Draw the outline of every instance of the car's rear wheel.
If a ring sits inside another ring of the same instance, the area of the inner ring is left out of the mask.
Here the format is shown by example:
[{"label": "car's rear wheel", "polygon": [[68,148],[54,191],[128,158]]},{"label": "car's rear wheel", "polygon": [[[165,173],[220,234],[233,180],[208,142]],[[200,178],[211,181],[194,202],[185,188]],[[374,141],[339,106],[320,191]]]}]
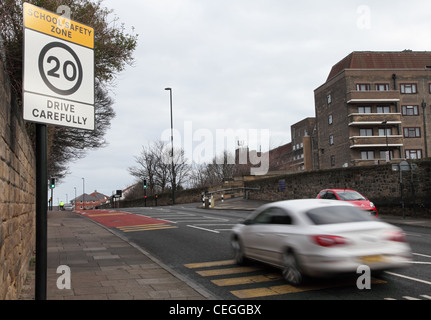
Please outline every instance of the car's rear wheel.
[{"label": "car's rear wheel", "polygon": [[303,276],[300,269],[297,259],[293,251],[289,250],[284,253],[283,258],[283,267],[282,271],[283,277],[288,283],[295,286],[300,285],[303,281]]}]

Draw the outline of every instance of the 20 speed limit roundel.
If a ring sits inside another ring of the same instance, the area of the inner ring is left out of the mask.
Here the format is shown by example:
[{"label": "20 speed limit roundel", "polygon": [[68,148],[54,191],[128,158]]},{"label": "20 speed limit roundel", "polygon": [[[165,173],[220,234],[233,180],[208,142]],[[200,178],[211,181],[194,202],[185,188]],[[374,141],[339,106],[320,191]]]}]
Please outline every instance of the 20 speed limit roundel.
[{"label": "20 speed limit roundel", "polygon": [[45,84],[54,92],[60,95],[70,95],[76,92],[80,88],[83,77],[83,71],[81,63],[77,55],[70,47],[63,43],[59,42],[51,42],[43,47],[39,55],[38,64],[39,72]]}]

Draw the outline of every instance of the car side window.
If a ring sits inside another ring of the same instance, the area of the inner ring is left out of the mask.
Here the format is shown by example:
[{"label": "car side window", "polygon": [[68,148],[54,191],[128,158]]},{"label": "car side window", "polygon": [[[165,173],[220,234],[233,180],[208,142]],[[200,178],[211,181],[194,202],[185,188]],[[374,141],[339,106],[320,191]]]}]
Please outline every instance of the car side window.
[{"label": "car side window", "polygon": [[289,225],[293,224],[292,219],[290,214],[284,210],[280,208],[273,208],[273,210],[271,212],[271,224],[278,224]]},{"label": "car side window", "polygon": [[289,225],[293,224],[293,222],[291,216],[284,210],[280,208],[268,208],[256,216],[253,221],[253,224],[280,224]]},{"label": "car side window", "polygon": [[253,223],[258,224],[269,224],[271,221],[271,213],[270,215],[271,208],[270,208],[263,211],[254,218]]},{"label": "car side window", "polygon": [[334,200],[338,200],[337,199],[334,193],[329,191],[328,191],[326,195],[326,199]]}]

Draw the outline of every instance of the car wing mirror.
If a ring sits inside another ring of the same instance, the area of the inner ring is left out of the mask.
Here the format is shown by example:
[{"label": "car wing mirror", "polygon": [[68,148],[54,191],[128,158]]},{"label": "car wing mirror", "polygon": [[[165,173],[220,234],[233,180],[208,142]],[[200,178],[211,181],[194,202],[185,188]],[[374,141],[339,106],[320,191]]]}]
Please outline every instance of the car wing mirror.
[{"label": "car wing mirror", "polygon": [[249,225],[253,224],[253,220],[249,219],[247,219],[243,221],[244,226],[245,225]]}]

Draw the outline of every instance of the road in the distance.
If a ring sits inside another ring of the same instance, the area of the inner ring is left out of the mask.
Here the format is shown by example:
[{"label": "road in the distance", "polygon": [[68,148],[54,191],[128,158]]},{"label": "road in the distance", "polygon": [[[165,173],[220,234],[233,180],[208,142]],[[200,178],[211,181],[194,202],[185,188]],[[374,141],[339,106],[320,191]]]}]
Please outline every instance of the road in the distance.
[{"label": "road in the distance", "polygon": [[233,263],[229,240],[231,227],[245,218],[250,212],[235,210],[207,210],[197,208],[197,204],[164,207],[128,208],[119,210],[165,221],[159,228],[150,229],[141,227],[114,230],[157,258],[165,264],[202,286],[218,298],[227,300],[236,299],[339,299],[343,300],[360,299],[377,300],[388,299],[431,299],[431,229],[427,228],[407,226],[403,227],[406,232],[414,254],[414,261],[409,268],[387,272],[373,279],[371,289],[357,289],[356,278],[320,280],[312,280],[305,286],[295,288],[288,285],[280,278],[280,272],[276,269],[256,263],[241,269]]}]

